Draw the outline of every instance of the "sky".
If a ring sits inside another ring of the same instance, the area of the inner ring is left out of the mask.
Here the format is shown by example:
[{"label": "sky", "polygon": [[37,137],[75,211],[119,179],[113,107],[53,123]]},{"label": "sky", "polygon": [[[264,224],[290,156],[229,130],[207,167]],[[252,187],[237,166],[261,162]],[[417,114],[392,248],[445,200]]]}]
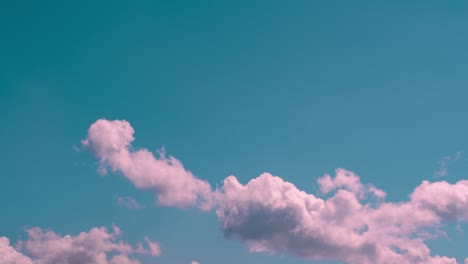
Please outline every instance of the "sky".
[{"label": "sky", "polygon": [[467,111],[468,5],[466,1],[138,1],[45,1],[3,1],[0,5],[0,146],[0,264],[70,264],[85,263],[108,264],[225,264],[386,263],[467,263],[468,177],[468,126],[465,121]]}]

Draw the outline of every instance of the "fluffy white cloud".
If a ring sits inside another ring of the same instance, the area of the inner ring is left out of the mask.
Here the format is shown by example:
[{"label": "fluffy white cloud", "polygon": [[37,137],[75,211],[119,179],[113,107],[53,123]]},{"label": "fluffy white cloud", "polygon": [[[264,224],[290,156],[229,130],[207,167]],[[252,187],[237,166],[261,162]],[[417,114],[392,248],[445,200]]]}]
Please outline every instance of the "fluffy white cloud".
[{"label": "fluffy white cloud", "polygon": [[[430,250],[424,243],[424,234],[423,229],[437,226],[447,220],[454,219],[462,219],[468,207],[463,196],[465,183],[461,182],[453,185],[437,183],[431,184],[425,182],[415,190],[411,196],[411,200],[405,203],[373,203],[362,199],[360,188],[353,188],[362,185],[354,173],[340,169],[337,173],[337,177],[352,177],[346,180],[337,180],[352,183],[352,185],[342,185],[343,189],[338,189],[332,197],[323,199],[299,190],[293,184],[271,174],[265,173],[243,185],[233,176],[227,177],[217,196],[217,214],[226,237],[243,241],[253,252],[285,252],[308,259],[331,259],[340,260],[350,263],[456,263],[456,259],[430,255]],[[336,181],[326,174],[319,182],[324,180]],[[435,194],[443,192],[441,188],[448,193],[438,198]]]},{"label": "fluffy white cloud", "polygon": [[245,184],[240,183],[235,176],[228,176],[219,189],[213,190],[207,182],[197,178],[183,167],[182,163],[173,157],[166,157],[164,153],[160,153],[158,158],[146,149],[136,150],[131,147],[134,130],[127,121],[110,121],[102,119],[91,125],[83,145],[91,149],[100,160],[102,168],[110,168],[121,173],[138,188],[155,190],[158,200],[161,205],[182,207],[195,205],[204,209],[215,208],[223,233],[228,238],[243,241],[253,252],[283,252],[306,259],[317,260],[321,259],[338,260],[353,264],[380,263],[423,264],[452,264],[457,263],[456,259],[432,254],[425,243],[428,238],[435,237],[437,228],[449,221],[468,221],[468,181],[462,181],[452,184],[443,181],[432,183],[425,181],[415,188],[408,201],[395,203],[385,201],[386,193],[370,184],[363,184],[358,175],[344,169],[338,169],[335,176],[325,175],[317,180],[322,194],[326,194],[328,199],[299,190],[295,185],[269,173],[265,173]]},{"label": "fluffy white cloud", "polygon": [[30,258],[23,255],[10,245],[10,242],[8,238],[4,237],[0,237],[0,263],[3,264],[32,264],[32,260]]},{"label": "fluffy white cloud", "polygon": [[196,178],[190,171],[186,170],[180,161],[171,156],[166,157],[164,151],[160,151],[158,158],[149,151],[144,149],[136,150],[132,149],[131,144],[134,139],[134,130],[127,121],[116,120],[110,121],[101,118],[89,127],[87,138],[82,141],[83,146],[92,150],[95,155],[100,159],[101,163],[100,171],[105,172],[107,168],[120,172],[138,188],[143,189],[149,189],[157,192],[157,200],[159,204],[167,206],[184,207],[197,205],[201,208],[206,209],[210,209],[210,202],[211,188],[208,182]]},{"label": "fluffy white cloud", "polygon": [[317,180],[321,191],[324,195],[338,189],[346,189],[357,195],[362,198],[368,196],[366,195],[370,193],[379,198],[386,198],[386,193],[370,184],[366,185],[362,184],[358,176],[351,172],[344,169],[336,169],[336,176],[333,178],[327,174]]},{"label": "fluffy white cloud", "polygon": [[147,238],[145,238],[147,246],[146,249],[141,243],[134,247],[119,239],[121,232],[117,226],[113,226],[113,232],[108,232],[107,228],[101,227],[92,229],[87,232],[83,232],[75,236],[69,235],[61,236],[52,231],[43,229],[36,227],[27,230],[28,238],[24,241],[20,241],[16,247],[11,246],[8,238],[4,237],[0,237],[0,264],[80,264],[84,263],[107,264],[140,264],[138,260],[129,258],[128,254],[143,254],[157,256],[161,254],[159,245]]}]

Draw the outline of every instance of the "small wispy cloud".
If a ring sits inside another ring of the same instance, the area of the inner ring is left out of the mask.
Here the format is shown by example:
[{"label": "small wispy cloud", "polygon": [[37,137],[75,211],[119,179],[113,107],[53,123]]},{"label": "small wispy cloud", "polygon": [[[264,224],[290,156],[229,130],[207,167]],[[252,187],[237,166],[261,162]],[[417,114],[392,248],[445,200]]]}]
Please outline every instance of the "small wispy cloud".
[{"label": "small wispy cloud", "polygon": [[439,159],[438,164],[438,169],[433,173],[437,176],[440,177],[444,177],[448,175],[448,164],[451,159],[451,157],[449,156],[443,156],[443,157]]},{"label": "small wispy cloud", "polygon": [[117,204],[122,207],[126,207],[126,208],[134,210],[143,208],[143,206],[137,202],[134,198],[130,197],[118,197],[117,200]]},{"label": "small wispy cloud", "polygon": [[461,157],[463,152],[459,151],[454,154],[450,156],[451,155],[444,156],[439,159],[438,163],[438,167],[436,171],[434,173],[435,176],[442,177],[448,176],[448,168],[452,163],[458,161]]},{"label": "small wispy cloud", "polygon": [[73,151],[78,152],[79,152],[83,149],[79,147],[74,144],[72,146]]}]

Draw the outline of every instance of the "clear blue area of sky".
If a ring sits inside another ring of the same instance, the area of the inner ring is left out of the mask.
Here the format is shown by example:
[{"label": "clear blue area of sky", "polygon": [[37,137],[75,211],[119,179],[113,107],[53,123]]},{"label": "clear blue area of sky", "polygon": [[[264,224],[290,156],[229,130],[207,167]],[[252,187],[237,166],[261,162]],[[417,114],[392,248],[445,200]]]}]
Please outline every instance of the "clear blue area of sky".
[{"label": "clear blue area of sky", "polygon": [[[241,243],[223,239],[214,213],[156,207],[152,193],[138,191],[122,177],[100,176],[96,173],[97,163],[90,153],[74,151],[72,145],[79,145],[89,125],[99,118],[127,119],[136,130],[134,146],[154,150],[164,147],[198,177],[209,180],[213,187],[231,173],[245,182],[265,171],[278,175],[310,193],[316,191],[315,179],[340,167],[355,171],[363,180],[387,191],[390,201],[405,201],[412,190],[424,179],[433,180],[438,158],[468,149],[468,126],[466,120],[468,93],[468,2],[463,1],[4,1],[0,5],[0,156],[0,233],[15,240],[23,235],[24,226],[41,226],[65,234],[116,224],[122,228],[124,239],[134,243],[146,235],[161,243],[164,254],[153,263],[189,263],[193,258],[202,264],[267,263],[310,263],[293,257],[250,253]],[[443,238],[429,243],[434,253],[462,258],[466,257],[466,239],[449,226],[450,239]],[[467,177],[468,165],[463,156],[445,179],[451,182]],[[118,196],[133,196],[147,208],[133,211],[115,205]]]}]

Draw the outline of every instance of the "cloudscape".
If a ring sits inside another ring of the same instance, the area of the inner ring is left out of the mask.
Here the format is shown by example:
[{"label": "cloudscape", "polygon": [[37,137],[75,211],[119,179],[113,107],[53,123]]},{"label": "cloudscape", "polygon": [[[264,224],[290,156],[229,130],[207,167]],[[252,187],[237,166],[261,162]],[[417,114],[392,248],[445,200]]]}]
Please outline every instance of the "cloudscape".
[{"label": "cloudscape", "polygon": [[3,125],[0,131],[0,264],[393,264],[468,264],[468,161],[467,88],[468,4],[464,1],[443,2],[309,1],[95,1],[68,2],[48,0],[44,1],[6,1],[0,4],[0,117]]}]

